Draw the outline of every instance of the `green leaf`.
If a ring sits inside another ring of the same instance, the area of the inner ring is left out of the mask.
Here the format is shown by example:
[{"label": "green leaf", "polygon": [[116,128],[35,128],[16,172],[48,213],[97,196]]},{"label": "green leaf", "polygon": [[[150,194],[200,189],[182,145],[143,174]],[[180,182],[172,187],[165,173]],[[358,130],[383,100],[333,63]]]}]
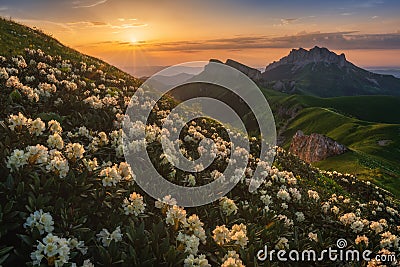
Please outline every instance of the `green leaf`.
[{"label": "green leaf", "polygon": [[9,95],[9,96],[11,99],[11,100],[16,102],[20,101],[22,97],[19,91],[17,90],[13,90]]},{"label": "green leaf", "polygon": [[11,201],[10,201],[5,205],[4,209],[4,213],[8,213],[12,210],[13,206],[13,202]]},{"label": "green leaf", "polygon": [[5,261],[9,256],[9,254],[7,254],[3,256],[0,258],[0,264],[4,263]]},{"label": "green leaf", "polygon": [[4,255],[9,252],[13,249],[12,245],[11,247],[5,247],[1,249],[0,250],[0,255]]},{"label": "green leaf", "polygon": [[23,242],[29,246],[32,246],[33,245],[33,241],[32,238],[26,235],[21,234],[17,234],[17,235]]}]

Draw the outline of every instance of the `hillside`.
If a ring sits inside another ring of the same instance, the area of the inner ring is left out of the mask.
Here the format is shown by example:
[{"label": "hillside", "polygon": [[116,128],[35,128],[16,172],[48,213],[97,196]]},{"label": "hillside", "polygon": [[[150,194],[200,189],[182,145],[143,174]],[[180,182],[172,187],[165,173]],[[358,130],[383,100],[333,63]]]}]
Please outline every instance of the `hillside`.
[{"label": "hillside", "polygon": [[281,101],[290,104],[298,103],[305,107],[316,106],[331,109],[343,115],[365,121],[371,122],[395,124],[400,124],[400,118],[396,115],[400,113],[400,97],[390,96],[354,96],[344,97],[322,98],[305,95],[298,95],[294,96],[288,96]]},{"label": "hillside", "polygon": [[311,96],[278,94],[274,91],[263,89],[274,112],[280,134],[280,144],[289,149],[291,139],[297,130],[302,130],[305,134],[318,133],[323,134],[349,147],[352,151],[342,155],[333,157],[323,161],[312,164],[326,170],[347,171],[358,175],[360,179],[374,181],[399,196],[400,170],[397,165],[400,160],[400,141],[399,137],[400,127],[396,113],[400,103],[398,97],[376,96],[368,96],[325,98],[319,98]]},{"label": "hillside", "polygon": [[85,61],[86,64],[94,64],[101,65],[102,70],[112,73],[116,72],[118,75],[125,76],[127,75],[120,70],[113,66],[112,66],[101,60],[87,55],[82,54],[77,51],[62,44],[57,40],[46,34],[39,29],[35,29],[19,24],[17,24],[4,18],[0,17],[0,54],[4,56],[14,56],[23,54],[26,48],[35,49],[40,49],[47,54],[53,56],[59,56],[75,61]]},{"label": "hillside", "polygon": [[[139,108],[151,104],[148,100],[151,92],[140,87],[140,81],[96,59],[87,57],[61,45],[54,39],[13,22],[0,20],[0,37],[7,36],[7,43],[1,43],[3,54],[0,59],[0,264],[4,266],[181,266],[258,266],[264,263],[257,260],[257,252],[265,247],[285,250],[294,249],[299,250],[337,248],[339,239],[346,240],[347,248],[361,252],[368,249],[374,254],[394,254],[397,258],[400,238],[398,200],[385,190],[369,182],[362,181],[350,174],[320,171],[278,147],[274,165],[262,164],[266,177],[259,189],[251,194],[247,189],[254,165],[265,162],[258,157],[261,141],[255,137],[250,139],[251,149],[247,169],[234,189],[218,201],[195,208],[179,208],[171,195],[157,202],[137,185],[137,177],[146,177],[146,173],[131,173],[123,154],[121,121],[132,96],[137,91],[139,96],[130,104]],[[218,156],[204,172],[192,174],[175,168],[163,152],[160,140],[165,132],[160,128],[169,113],[177,104],[176,100],[165,95],[150,114],[146,127],[131,120],[132,134],[145,127],[149,133],[143,141],[157,171],[171,182],[186,186],[201,185],[215,179],[226,179],[222,174],[231,154],[242,154],[242,149],[233,146],[222,126],[214,121],[199,119],[186,123],[179,141],[188,158],[198,158],[200,142],[207,137],[216,143]],[[366,260],[348,262],[324,260],[320,263],[325,266],[366,266]],[[361,149],[363,140],[349,135],[348,141],[354,149]],[[264,262],[267,266],[299,266],[298,262]],[[311,108],[302,108],[303,120],[316,116]],[[357,125],[374,128],[374,124],[352,121],[345,125]],[[305,121],[299,120],[293,126],[307,127]],[[371,143],[371,153],[376,153],[369,136],[361,136]],[[272,93],[277,100],[287,96],[277,92]],[[331,126],[324,124],[317,129],[328,131]],[[131,142],[128,149],[137,148],[139,143]],[[393,130],[389,127],[377,131]]]}]

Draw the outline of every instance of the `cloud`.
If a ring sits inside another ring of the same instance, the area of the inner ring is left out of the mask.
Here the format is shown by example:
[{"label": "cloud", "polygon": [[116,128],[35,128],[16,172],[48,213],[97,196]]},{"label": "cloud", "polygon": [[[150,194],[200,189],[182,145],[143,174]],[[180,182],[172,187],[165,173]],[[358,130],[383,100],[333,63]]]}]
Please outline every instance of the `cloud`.
[{"label": "cloud", "polygon": [[339,14],[342,16],[350,16],[354,14],[355,13],[349,12],[346,12],[344,13]]},{"label": "cloud", "polygon": [[299,20],[299,18],[285,18],[281,19],[282,26],[283,25],[287,25]]},{"label": "cloud", "polygon": [[377,6],[380,5],[384,4],[384,1],[380,0],[368,0],[370,1],[366,1],[360,4],[357,4],[356,7],[367,8],[372,8]]},{"label": "cloud", "polygon": [[145,23],[125,23],[127,24],[117,25],[110,25],[111,28],[116,29],[126,29],[140,27],[144,27],[149,25]]},{"label": "cloud", "polygon": [[17,22],[26,23],[30,25],[35,24],[43,24],[56,26],[62,28],[63,30],[67,30],[72,31],[71,25],[67,24],[69,23],[56,22],[48,20],[32,19],[27,19],[15,18],[15,19]]},{"label": "cloud", "polygon": [[72,2],[74,6],[72,7],[75,8],[89,8],[97,6],[103,4],[107,2],[107,0],[99,0],[94,2],[92,1],[85,1],[79,0],[81,1],[74,1]]},{"label": "cloud", "polygon": [[90,27],[107,26],[108,24],[104,22],[100,21],[78,21],[74,22],[67,22],[66,24],[70,26],[79,26]]},{"label": "cloud", "polygon": [[165,51],[185,53],[191,53],[214,50],[237,51],[245,51],[251,49],[286,48],[296,48],[301,47],[306,48],[310,48],[316,45],[330,49],[344,50],[359,49],[400,49],[400,30],[396,33],[376,34],[361,34],[356,31],[345,31],[341,32],[303,32],[293,35],[274,37],[263,35],[241,36],[236,36],[229,38],[220,38],[204,40],[186,40],[169,42],[151,41],[141,41],[134,44],[130,42],[107,41],[83,45],[84,46],[98,47],[108,45],[126,47],[134,46],[147,51]]},{"label": "cloud", "polygon": [[279,24],[273,24],[273,26],[286,26],[292,24],[297,24],[306,20],[312,20],[316,18],[316,16],[314,15],[310,15],[305,17],[287,18],[281,18]]},{"label": "cloud", "polygon": [[117,20],[121,22],[128,21],[135,21],[138,19],[134,18],[130,18],[126,19],[127,18],[118,18]]},{"label": "cloud", "polygon": [[[156,42],[144,42],[134,45],[141,46],[146,50],[163,51],[171,51],[184,52],[193,51],[216,50],[241,50],[267,48],[281,48],[312,47],[316,45],[326,47],[330,49],[399,49],[400,45],[400,33],[376,34],[360,34],[355,31],[349,31],[345,32],[332,32],[324,33],[318,32],[308,33],[304,32],[294,35],[277,37],[263,36],[241,36],[229,38],[222,38],[197,41]],[[131,45],[130,43],[122,42],[115,42],[112,44],[121,45]],[[105,43],[97,43],[97,45],[101,45]]]},{"label": "cloud", "polygon": [[77,27],[88,27],[86,28],[95,27],[104,27],[114,29],[126,29],[140,27],[144,27],[148,25],[149,24],[143,23],[126,23],[117,25],[100,21],[77,21],[75,22],[70,22],[66,23],[67,25]]},{"label": "cloud", "polygon": [[0,12],[7,11],[9,8],[6,6],[0,6]]}]

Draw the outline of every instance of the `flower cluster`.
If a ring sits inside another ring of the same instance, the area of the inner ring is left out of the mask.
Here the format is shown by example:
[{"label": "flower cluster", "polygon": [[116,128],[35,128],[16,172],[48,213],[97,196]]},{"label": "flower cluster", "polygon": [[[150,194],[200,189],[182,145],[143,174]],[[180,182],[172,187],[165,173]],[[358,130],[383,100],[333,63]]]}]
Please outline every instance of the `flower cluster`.
[{"label": "flower cluster", "polygon": [[[48,266],[62,266],[70,262],[71,252],[76,249],[84,256],[87,252],[87,248],[83,241],[79,241],[75,238],[68,239],[59,237],[50,233],[41,241],[37,241],[36,250],[31,253],[32,264],[35,265],[40,266],[44,259],[47,260]],[[85,261],[86,266],[91,266],[90,259]],[[72,263],[73,266],[76,263]]]},{"label": "flower cluster", "polygon": [[36,211],[29,216],[23,226],[26,228],[34,229],[35,227],[39,232],[40,234],[53,232],[54,228],[54,222],[52,217],[50,213],[46,213],[41,209],[37,211]]},{"label": "flower cluster", "polygon": [[228,216],[232,214],[236,214],[238,209],[234,201],[226,197],[222,197],[219,203],[221,208],[224,213]]},{"label": "flower cluster", "polygon": [[224,226],[226,225],[218,226],[213,230],[213,238],[216,243],[220,245],[223,245],[229,243],[237,245],[243,248],[247,245],[248,241],[247,234],[247,230],[246,225],[242,224],[238,225],[239,224],[236,224],[232,226],[231,230],[230,230]]},{"label": "flower cluster", "polygon": [[124,210],[124,214],[126,215],[130,215],[133,214],[136,216],[144,212],[146,204],[143,201],[143,197],[135,192],[131,193],[128,200],[126,197],[123,201],[123,205],[122,206]]}]

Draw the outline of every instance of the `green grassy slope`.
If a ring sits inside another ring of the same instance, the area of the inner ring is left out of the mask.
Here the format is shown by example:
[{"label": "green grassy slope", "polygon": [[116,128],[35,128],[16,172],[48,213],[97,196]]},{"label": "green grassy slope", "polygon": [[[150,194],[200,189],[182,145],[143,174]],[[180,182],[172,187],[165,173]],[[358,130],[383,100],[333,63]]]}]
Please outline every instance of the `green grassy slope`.
[{"label": "green grassy slope", "polygon": [[332,109],[338,113],[351,117],[366,121],[384,123],[400,123],[400,98],[395,96],[351,96],[341,97],[325,98],[303,95],[292,95],[288,96],[287,94],[271,92],[273,90],[265,90],[266,96],[270,98],[272,102],[287,106],[300,105],[303,107],[320,107]]},{"label": "green grassy slope", "polygon": [[108,72],[114,75],[125,76],[129,75],[113,66],[101,60],[81,53],[60,43],[59,41],[44,33],[40,30],[31,28],[0,17],[0,55],[9,56],[24,55],[24,48],[40,49],[47,54],[53,56],[57,55],[70,60],[80,62],[78,61],[83,61],[89,64],[94,64],[96,65],[101,64],[100,69]]},{"label": "green grassy slope", "polygon": [[[284,138],[284,147],[288,149],[292,137],[297,130],[302,130],[305,134],[318,133],[326,135],[349,147],[351,151],[343,155],[330,158],[312,165],[328,170],[335,170],[357,174],[359,178],[373,181],[399,196],[400,192],[400,169],[398,165],[400,161],[400,128],[398,115],[400,111],[400,98],[384,96],[367,96],[323,98],[301,95],[290,95],[271,93],[271,90],[264,90],[275,113],[278,126],[284,127],[282,134]],[[292,118],[282,117],[277,110],[283,107],[288,110],[297,108],[301,110]],[[384,146],[378,144],[382,140],[388,140]]]}]

